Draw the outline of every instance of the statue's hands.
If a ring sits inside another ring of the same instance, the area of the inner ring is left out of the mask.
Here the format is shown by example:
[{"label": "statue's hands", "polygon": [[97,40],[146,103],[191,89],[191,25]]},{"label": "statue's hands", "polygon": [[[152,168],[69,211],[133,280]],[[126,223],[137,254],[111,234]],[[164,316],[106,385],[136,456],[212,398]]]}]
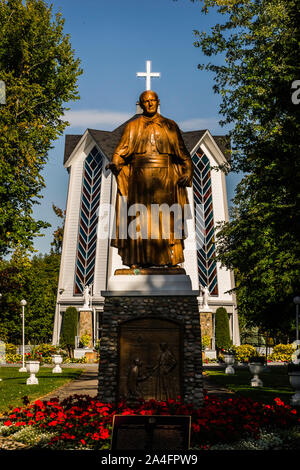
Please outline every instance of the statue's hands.
[{"label": "statue's hands", "polygon": [[179,186],[183,186],[184,187],[189,185],[190,183],[191,175],[187,173],[186,173],[182,175],[181,175],[178,180],[178,182],[177,182]]},{"label": "statue's hands", "polygon": [[106,170],[110,170],[116,177],[120,171],[120,168],[119,170],[115,163],[110,162],[110,163],[107,164],[105,168]]}]

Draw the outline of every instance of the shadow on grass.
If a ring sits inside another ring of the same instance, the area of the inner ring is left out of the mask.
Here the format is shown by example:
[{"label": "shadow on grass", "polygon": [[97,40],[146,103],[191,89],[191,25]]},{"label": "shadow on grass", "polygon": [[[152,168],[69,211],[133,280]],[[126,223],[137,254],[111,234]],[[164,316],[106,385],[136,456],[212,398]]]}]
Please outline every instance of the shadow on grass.
[{"label": "shadow on grass", "polygon": [[279,398],[287,404],[294,392],[289,383],[289,380],[286,368],[273,366],[274,367],[267,367],[264,372],[259,375],[263,383],[263,387],[252,387],[251,384],[252,375],[248,369],[242,370],[236,370],[234,375],[225,374],[224,370],[205,370],[206,375],[210,381],[218,386],[224,387],[234,392],[238,396],[245,396],[252,399],[269,403],[274,401],[275,398]]}]

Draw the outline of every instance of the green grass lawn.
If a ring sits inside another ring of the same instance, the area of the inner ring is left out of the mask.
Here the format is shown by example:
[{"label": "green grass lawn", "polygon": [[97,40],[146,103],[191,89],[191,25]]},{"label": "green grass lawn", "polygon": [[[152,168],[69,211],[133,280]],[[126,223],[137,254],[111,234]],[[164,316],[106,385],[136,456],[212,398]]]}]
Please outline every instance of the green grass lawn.
[{"label": "green grass lawn", "polygon": [[82,373],[82,369],[73,369],[65,368],[61,374],[52,374],[52,368],[42,367],[40,369],[36,376],[39,380],[39,385],[26,385],[26,381],[29,376],[29,373],[19,372],[19,367],[0,367],[0,377],[3,381],[0,381],[0,415],[3,414],[11,408],[23,405],[22,397],[27,396],[30,401],[31,402],[51,392],[65,384],[77,378]]},{"label": "green grass lawn", "polygon": [[235,374],[231,375],[225,374],[224,370],[208,370],[204,368],[205,373],[209,375],[214,383],[233,391],[240,396],[244,396],[267,403],[271,403],[274,399],[278,397],[283,401],[288,404],[292,395],[295,393],[289,383],[289,379],[286,366],[267,366],[264,372],[259,376],[263,382],[263,387],[261,388],[251,387],[250,383],[252,376],[248,368],[246,369],[235,369]]}]

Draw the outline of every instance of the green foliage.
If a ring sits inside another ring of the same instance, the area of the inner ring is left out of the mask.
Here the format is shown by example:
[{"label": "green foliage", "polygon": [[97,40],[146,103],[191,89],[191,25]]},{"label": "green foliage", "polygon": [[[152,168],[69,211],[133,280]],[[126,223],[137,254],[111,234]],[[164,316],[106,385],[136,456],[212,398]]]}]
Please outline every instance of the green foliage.
[{"label": "green foliage", "polygon": [[62,332],[61,334],[60,341],[62,346],[66,346],[68,349],[70,357],[74,354],[72,352],[75,347],[75,337],[77,333],[78,314],[76,308],[69,306],[66,310],[63,316]]},{"label": "green foliage", "polygon": [[60,256],[55,254],[36,256],[31,259],[18,250],[14,254],[11,260],[0,260],[0,290],[2,294],[2,299],[0,305],[0,323],[7,333],[7,340],[16,344],[20,344],[22,336],[22,323],[20,317],[21,310],[20,301],[24,298],[27,302],[25,309],[25,341],[36,344],[44,342],[50,342],[52,337],[60,261]]},{"label": "green foliage", "polygon": [[17,349],[16,345],[15,345],[11,343],[6,343],[5,346],[5,350],[6,354],[16,354],[17,350]]},{"label": "green foliage", "polygon": [[75,363],[82,364],[87,363],[87,358],[88,357],[84,356],[80,358],[69,357],[65,359],[64,363]]},{"label": "green foliage", "polygon": [[47,344],[47,343],[45,344],[40,344],[36,346],[36,350],[40,353],[41,353],[43,357],[51,356],[55,354],[60,354],[60,348],[51,344]]},{"label": "green foliage", "polygon": [[14,363],[21,363],[23,358],[22,354],[18,354],[8,353],[6,356],[5,360],[7,364]]},{"label": "green foliage", "polygon": [[31,341],[38,344],[42,342],[49,342],[52,336],[56,301],[60,261],[60,256],[56,254],[50,254],[33,258],[31,267],[27,298],[28,306],[27,310],[28,314],[27,336],[31,337]]},{"label": "green foliage", "polygon": [[86,330],[83,335],[80,338],[80,345],[84,347],[87,347],[89,344],[91,340],[91,337],[87,332]]},{"label": "green foliage", "polygon": [[[265,346],[266,342],[264,337],[261,334],[258,327],[240,328],[240,335],[241,343],[246,344],[251,344],[254,346]],[[240,326],[240,322],[239,325]]]},{"label": "green foliage", "polygon": [[40,221],[35,221],[32,216],[32,206],[38,202],[41,190],[44,186],[44,180],[41,173],[47,161],[47,155],[53,141],[61,135],[68,123],[62,119],[67,101],[78,99],[77,78],[82,72],[79,66],[79,60],[74,58],[74,52],[71,48],[69,36],[63,34],[64,21],[59,13],[52,19],[52,7],[42,0],[0,0],[0,80],[5,81],[7,94],[6,105],[0,108],[0,255],[5,254],[16,247],[21,246],[26,249],[32,249],[33,237],[50,224]]},{"label": "green foliage", "polygon": [[228,313],[224,307],[220,307],[216,310],[215,319],[215,340],[216,348],[219,350],[225,349],[226,350],[232,346],[232,342],[230,338],[229,322]]},{"label": "green foliage", "polygon": [[[53,364],[52,355],[56,354],[60,354],[63,358],[63,363],[86,363],[87,359],[85,356],[77,359],[68,357],[67,353],[58,346],[55,346],[51,344],[40,344],[33,347],[31,353],[25,353],[25,361],[30,360],[39,360],[41,364]],[[12,344],[6,344],[6,355],[5,359],[7,364],[12,363],[22,363],[22,354],[16,354],[17,347]]]},{"label": "green foliage", "polygon": [[272,353],[269,358],[273,361],[285,362],[289,362],[292,361],[292,356],[296,349],[296,347],[292,344],[279,344],[275,346],[274,347]]},{"label": "green foliage", "polygon": [[237,346],[233,346],[235,353],[235,357],[237,362],[248,362],[250,358],[256,357],[260,357],[254,346],[247,344],[242,344],[244,345]]},{"label": "green foliage", "polygon": [[202,335],[201,338],[201,342],[202,350],[203,352],[206,348],[210,348],[211,344],[211,337],[207,335]]},{"label": "green foliage", "polygon": [[61,254],[62,248],[64,229],[66,211],[64,211],[53,204],[52,206],[53,210],[58,217],[62,219],[62,225],[58,227],[57,228],[53,233],[53,242],[52,240],[51,245],[55,248],[51,248],[51,252],[53,252],[57,254]]},{"label": "green foliage", "polygon": [[31,352],[26,354],[26,358],[25,359],[26,361],[31,360],[39,360],[41,364],[46,363],[51,364],[52,362],[52,355],[55,354],[59,354],[63,355],[59,347],[49,344],[40,344],[33,347],[32,346]]},{"label": "green foliage", "polygon": [[8,340],[9,333],[6,327],[4,326],[6,325],[0,325],[0,341],[5,342],[9,341]]},{"label": "green foliage", "polygon": [[235,271],[237,299],[240,313],[244,315],[250,324],[256,324],[273,333],[279,330],[288,333],[294,315],[293,296],[300,291],[300,202],[299,189],[300,161],[300,106],[292,102],[292,82],[300,78],[299,45],[300,24],[298,20],[299,0],[203,0],[204,11],[216,6],[222,22],[214,25],[210,32],[204,31],[196,32],[196,45],[208,57],[219,55],[225,58],[217,63],[208,62],[199,66],[214,73],[214,91],[222,97],[220,112],[223,117],[222,124],[229,124],[233,126],[230,136],[232,147],[230,162],[232,171],[243,172],[244,176],[236,191],[231,221],[224,224],[217,237],[218,258],[225,267]]}]

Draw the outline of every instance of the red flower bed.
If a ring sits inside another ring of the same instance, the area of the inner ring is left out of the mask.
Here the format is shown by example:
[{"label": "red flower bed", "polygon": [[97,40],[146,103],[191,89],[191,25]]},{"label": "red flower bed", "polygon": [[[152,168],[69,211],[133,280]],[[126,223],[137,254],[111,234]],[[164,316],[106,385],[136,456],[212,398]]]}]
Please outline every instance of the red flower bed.
[{"label": "red flower bed", "polygon": [[118,404],[110,403],[102,403],[86,395],[74,395],[60,402],[56,399],[49,401],[38,401],[27,407],[14,409],[3,425],[16,427],[25,426],[36,426],[45,431],[55,432],[55,437],[50,441],[49,446],[71,442],[75,445],[81,445],[97,449],[110,444],[112,419],[115,414],[174,415],[191,415],[192,421],[191,446],[201,446],[205,448],[215,443],[234,441],[243,438],[251,437],[259,438],[260,429],[270,426],[274,428],[288,428],[300,423],[300,416],[297,411],[277,398],[271,406],[245,398],[237,398],[221,401],[212,397],[205,397],[202,408],[195,408],[193,404],[184,405],[181,401],[170,400],[166,402],[153,400],[145,401],[141,400],[138,406],[131,408],[124,402]]}]

